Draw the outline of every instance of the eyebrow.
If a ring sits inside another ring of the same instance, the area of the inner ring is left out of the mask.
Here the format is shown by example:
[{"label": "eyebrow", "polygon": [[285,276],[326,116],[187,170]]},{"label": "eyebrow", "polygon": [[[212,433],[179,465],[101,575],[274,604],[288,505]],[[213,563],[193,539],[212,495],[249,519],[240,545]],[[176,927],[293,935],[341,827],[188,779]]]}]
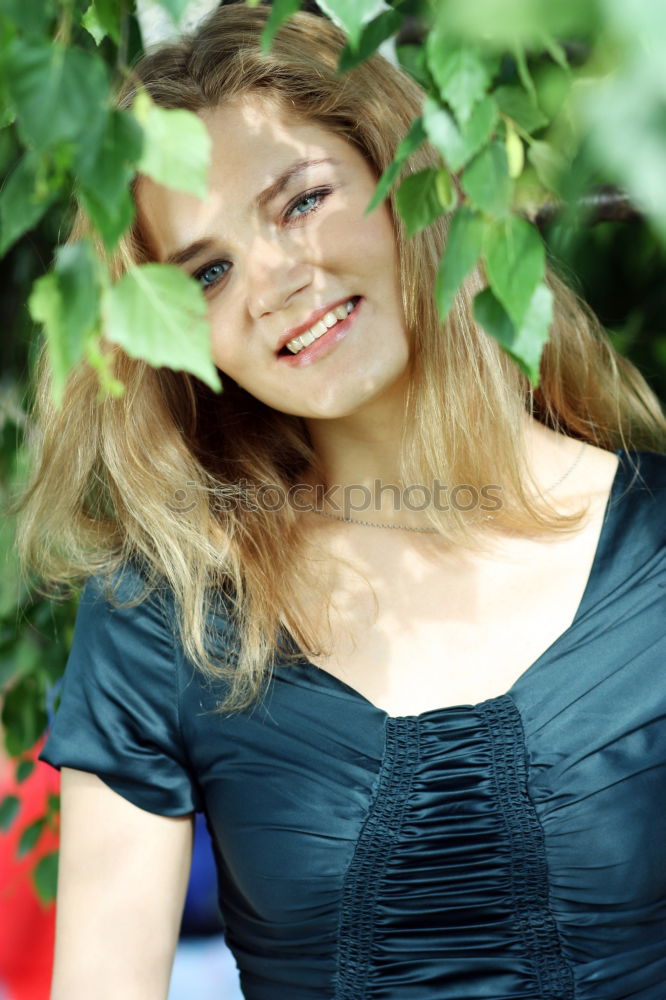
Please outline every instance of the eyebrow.
[{"label": "eyebrow", "polygon": [[[292,179],[305,171],[310,167],[326,163],[337,165],[339,161],[331,157],[316,159],[303,159],[296,161],[288,167],[268,186],[255,197],[254,204],[257,208],[263,208],[282,193]],[[210,249],[215,244],[215,240],[207,237],[198,240],[169,254],[165,259],[165,263],[180,265],[184,264]]]}]

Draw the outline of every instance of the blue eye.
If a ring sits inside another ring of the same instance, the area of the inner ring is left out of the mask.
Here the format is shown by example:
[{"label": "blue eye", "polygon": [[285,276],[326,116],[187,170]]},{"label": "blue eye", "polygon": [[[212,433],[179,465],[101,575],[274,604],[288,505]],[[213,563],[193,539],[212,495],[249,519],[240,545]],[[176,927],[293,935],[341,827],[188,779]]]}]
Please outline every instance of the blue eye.
[{"label": "blue eye", "polygon": [[223,268],[228,267],[228,262],[222,261],[217,261],[196,272],[193,277],[200,283],[204,290],[216,284],[219,279],[227,273]]},{"label": "blue eye", "polygon": [[[288,207],[286,214],[287,218],[297,218],[311,214],[318,210],[325,199],[331,192],[331,187],[309,191],[303,194]],[[295,211],[302,206],[306,206],[305,210],[297,212]]]},{"label": "blue eye", "polygon": [[316,205],[318,201],[317,194],[310,194],[303,198],[293,207],[291,211],[295,212],[298,207],[304,205],[311,203],[311,207],[306,209],[304,212],[297,212],[296,215],[305,214],[313,210],[314,205]]}]

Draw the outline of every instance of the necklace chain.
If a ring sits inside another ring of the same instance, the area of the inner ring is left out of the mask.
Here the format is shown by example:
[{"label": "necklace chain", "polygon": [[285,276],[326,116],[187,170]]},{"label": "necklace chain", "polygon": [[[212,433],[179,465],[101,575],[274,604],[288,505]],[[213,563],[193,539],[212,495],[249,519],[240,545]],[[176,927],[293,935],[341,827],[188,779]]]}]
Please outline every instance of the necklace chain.
[{"label": "necklace chain", "polygon": [[[345,517],[336,515],[313,508],[313,512],[321,516],[347,523],[356,524],[374,527],[401,530],[405,530],[426,533],[437,533],[438,529],[413,527],[405,525],[395,524],[386,524]],[[574,471],[583,455],[587,442],[583,441],[582,446],[572,464],[569,468],[559,479],[543,492],[544,495],[551,492],[567,479],[570,474]],[[495,514],[489,514],[477,520],[489,520],[494,519]]]}]

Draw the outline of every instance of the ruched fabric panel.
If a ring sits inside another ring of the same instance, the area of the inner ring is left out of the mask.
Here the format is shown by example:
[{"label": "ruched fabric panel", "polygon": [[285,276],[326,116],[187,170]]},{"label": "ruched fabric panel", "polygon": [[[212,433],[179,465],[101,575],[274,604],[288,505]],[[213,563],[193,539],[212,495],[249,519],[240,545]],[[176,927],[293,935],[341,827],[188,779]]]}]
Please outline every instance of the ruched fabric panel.
[{"label": "ruched fabric panel", "polygon": [[386,750],[378,787],[345,880],[334,1000],[399,997],[412,1000],[428,997],[518,997],[533,1000],[573,1000],[573,975],[561,951],[557,930],[548,906],[547,868],[539,821],[525,790],[525,752],[519,717],[508,695],[474,707],[429,712],[418,717],[386,718]]}]

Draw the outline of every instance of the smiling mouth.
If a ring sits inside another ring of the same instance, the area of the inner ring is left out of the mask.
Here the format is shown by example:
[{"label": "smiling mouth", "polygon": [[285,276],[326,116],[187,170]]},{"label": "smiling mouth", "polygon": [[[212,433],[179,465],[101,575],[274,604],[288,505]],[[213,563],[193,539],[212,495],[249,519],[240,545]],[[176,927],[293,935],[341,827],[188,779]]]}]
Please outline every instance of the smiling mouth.
[{"label": "smiling mouth", "polygon": [[293,357],[325,335],[333,328],[346,319],[360,301],[361,296],[355,296],[350,298],[345,306],[338,307],[327,314],[310,330],[286,344],[277,352],[277,357]]}]

